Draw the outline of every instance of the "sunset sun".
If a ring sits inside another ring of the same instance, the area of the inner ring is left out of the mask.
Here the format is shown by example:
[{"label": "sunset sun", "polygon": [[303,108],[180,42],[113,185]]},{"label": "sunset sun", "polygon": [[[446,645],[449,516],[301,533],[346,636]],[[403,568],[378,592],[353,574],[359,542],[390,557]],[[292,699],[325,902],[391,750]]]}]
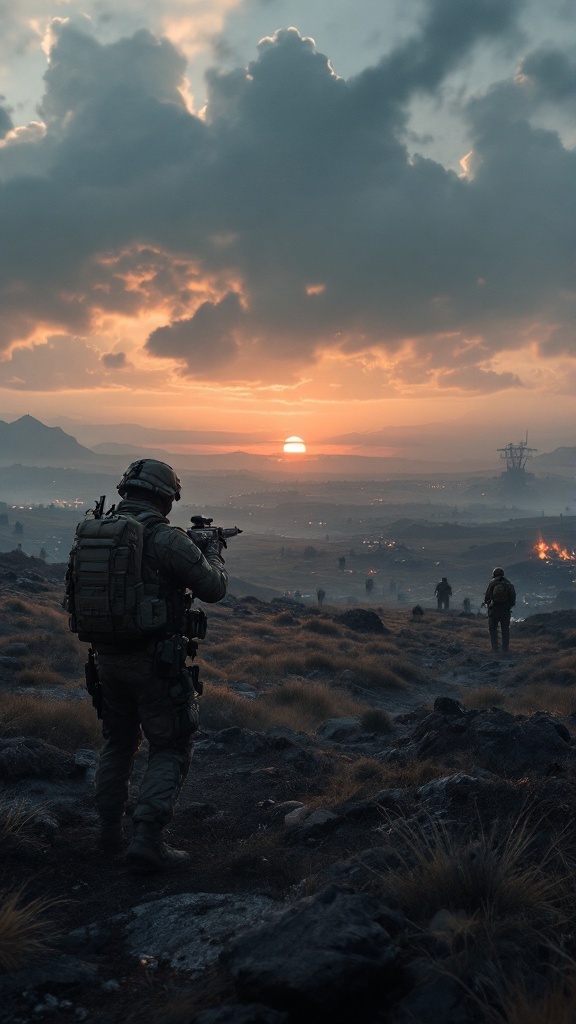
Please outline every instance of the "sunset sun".
[{"label": "sunset sun", "polygon": [[284,443],[283,450],[285,454],[306,454],[306,446],[302,438],[295,436],[289,436]]}]

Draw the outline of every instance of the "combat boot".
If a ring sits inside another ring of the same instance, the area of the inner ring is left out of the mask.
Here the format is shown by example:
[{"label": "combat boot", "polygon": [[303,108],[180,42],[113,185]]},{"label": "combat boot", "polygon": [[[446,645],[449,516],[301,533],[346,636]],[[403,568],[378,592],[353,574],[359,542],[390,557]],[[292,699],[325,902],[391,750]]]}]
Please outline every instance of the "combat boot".
[{"label": "combat boot", "polygon": [[117,817],[111,818],[100,817],[100,834],[99,843],[101,850],[105,853],[113,855],[121,853],[124,848],[125,842],[122,819]]},{"label": "combat boot", "polygon": [[134,838],[127,851],[127,857],[132,870],[142,873],[184,868],[190,864],[190,855],[184,851],[175,849],[166,844],[162,838],[162,829],[158,824],[140,821],[135,824]]}]

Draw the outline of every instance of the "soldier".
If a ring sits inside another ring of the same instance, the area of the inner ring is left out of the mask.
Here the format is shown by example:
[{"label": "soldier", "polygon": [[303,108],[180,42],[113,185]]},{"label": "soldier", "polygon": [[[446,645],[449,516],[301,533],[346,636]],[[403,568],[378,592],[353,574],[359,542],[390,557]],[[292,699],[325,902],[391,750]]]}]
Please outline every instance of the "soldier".
[{"label": "soldier", "polygon": [[491,580],[486,591],[483,604],[488,606],[488,615],[489,633],[493,652],[498,653],[498,624],[500,624],[502,645],[502,653],[508,652],[509,646],[509,630],[511,614],[511,610],[516,601],[516,594],[514,586],[505,576],[504,569],[496,566],[493,571]]},{"label": "soldier", "polygon": [[446,577],[442,577],[441,581],[436,585],[434,593],[437,597],[437,603],[438,609],[449,609],[450,597],[452,594],[452,590],[451,586],[448,582]]},{"label": "soldier", "polygon": [[[204,602],[215,603],[226,595],[227,577],[221,555],[222,544],[215,540],[202,553],[182,529],[170,526],[167,517],[174,501],[180,500],[181,483],[171,466],[149,458],[131,464],[116,487],[122,499],[115,512],[145,523],[141,571],[144,588],[164,610],[164,626],[120,645],[114,637],[92,640],[96,654],[102,702],[103,745],[95,778],[95,802],[100,821],[101,848],[110,853],[121,853],[124,841],[122,825],[134,760],[143,732],[149,744],[149,755],[133,814],[134,836],[126,854],[133,870],[153,871],[187,866],[190,859],[186,852],[169,847],[162,839],[162,831],[171,819],[177,799],[191,761],[193,734],[198,726],[198,706],[191,673],[186,667],[186,637],[197,635],[190,628],[190,592]],[[74,609],[74,581],[68,607]]]}]

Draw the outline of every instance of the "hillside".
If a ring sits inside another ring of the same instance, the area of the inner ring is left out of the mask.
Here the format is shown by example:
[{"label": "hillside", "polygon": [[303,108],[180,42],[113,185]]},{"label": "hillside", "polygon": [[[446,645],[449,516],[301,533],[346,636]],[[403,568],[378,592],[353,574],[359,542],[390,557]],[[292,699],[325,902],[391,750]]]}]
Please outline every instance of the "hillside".
[{"label": "hillside", "polygon": [[[99,854],[91,790],[99,738],[96,718],[83,686],[84,646],[68,633],[57,587],[39,562],[0,555],[0,884],[4,892],[0,921],[0,1023],[31,1020],[187,1024],[357,1024],[360,1000],[363,1024],[498,1024],[559,1024],[571,1020],[576,1001],[571,965],[576,954],[575,841],[571,821],[576,792],[574,717],[576,710],[576,612],[542,614],[513,625],[511,658],[498,660],[489,653],[485,618],[426,609],[420,618],[407,609],[308,607],[288,599],[227,598],[209,611],[209,631],[201,653],[202,723],[191,768],[171,830],[172,840],[192,853],[193,871],[161,876],[133,876],[122,861]],[[142,770],[146,749],[137,758],[136,781]]]},{"label": "hillside", "polygon": [[26,415],[10,423],[0,421],[0,464],[5,465],[16,463],[32,466],[40,466],[45,464],[56,465],[75,463],[83,464],[95,460],[94,452],[79,444],[75,438],[65,432],[59,427],[49,427],[30,415]]}]

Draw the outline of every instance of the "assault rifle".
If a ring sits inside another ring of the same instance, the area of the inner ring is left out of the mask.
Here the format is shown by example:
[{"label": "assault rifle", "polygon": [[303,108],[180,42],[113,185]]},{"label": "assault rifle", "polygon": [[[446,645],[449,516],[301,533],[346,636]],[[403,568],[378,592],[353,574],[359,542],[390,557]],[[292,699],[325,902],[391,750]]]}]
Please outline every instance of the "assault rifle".
[{"label": "assault rifle", "polygon": [[85,515],[92,515],[94,519],[100,520],[105,515],[111,515],[115,512],[116,506],[112,505],[105,514],[104,510],[104,506],[106,498],[105,495],[101,495],[99,499],[95,503],[95,508],[86,510]]},{"label": "assault rifle", "polygon": [[197,546],[202,551],[212,543],[218,543],[227,549],[226,539],[237,535],[243,532],[241,528],[235,527],[230,528],[212,527],[213,519],[204,517],[199,515],[191,516],[192,527],[187,529],[186,533]]}]

